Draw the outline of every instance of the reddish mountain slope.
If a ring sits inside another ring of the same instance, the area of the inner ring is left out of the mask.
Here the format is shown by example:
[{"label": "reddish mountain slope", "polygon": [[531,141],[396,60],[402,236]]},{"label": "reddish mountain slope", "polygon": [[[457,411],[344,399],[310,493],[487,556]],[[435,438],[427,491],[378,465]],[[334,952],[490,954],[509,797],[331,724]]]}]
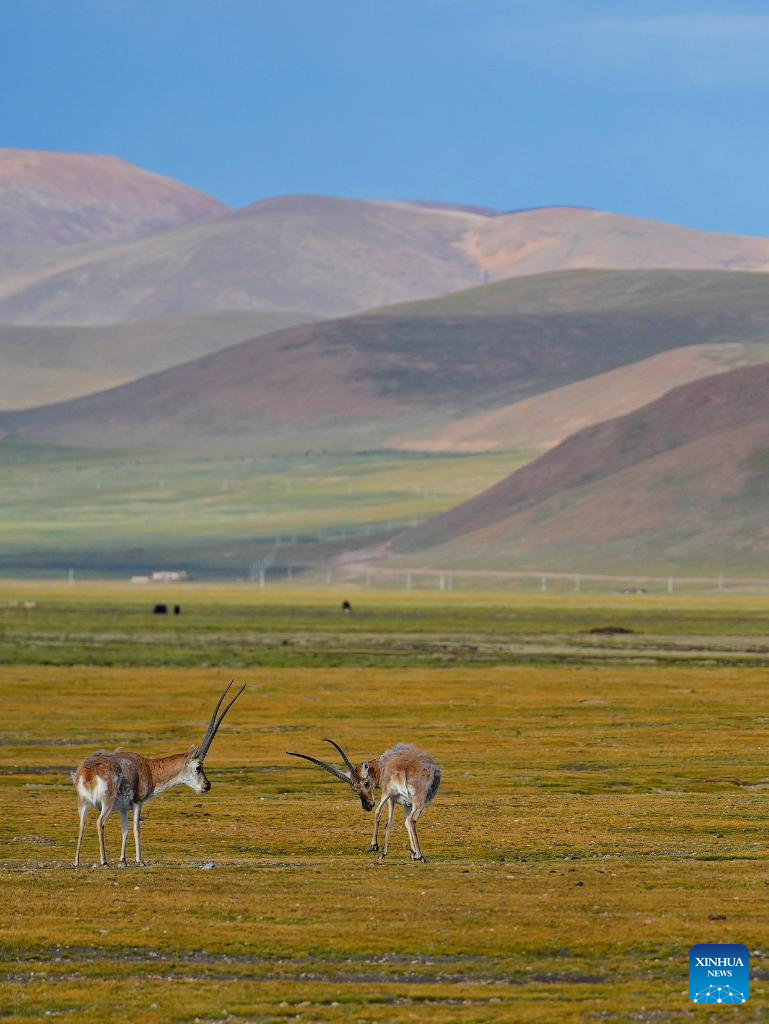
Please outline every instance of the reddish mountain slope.
[{"label": "reddish mountain slope", "polygon": [[682,386],[634,413],[587,428],[482,494],[396,539],[392,551],[433,564],[539,568],[663,570],[678,565],[735,566],[744,572],[769,571],[769,521],[766,512],[769,489],[769,363],[720,374]]},{"label": "reddish mountain slope", "polygon": [[140,237],[184,224],[205,220],[226,212],[227,207],[199,191],[158,175],[150,173],[114,157],[93,155],[0,149],[0,239],[3,245],[63,245]]},{"label": "reddish mountain slope", "polygon": [[[769,276],[710,272],[589,272],[552,275],[552,280],[521,278],[406,308],[300,326],[239,344],[207,357],[84,399],[1,417],[3,429],[44,439],[122,446],[158,441],[195,443],[240,435],[265,448],[277,432],[293,438],[293,446],[387,447],[465,416],[487,411],[685,344],[764,343],[769,336]],[[555,298],[562,290],[571,295],[573,275],[578,278],[581,309],[572,312]],[[598,297],[608,291],[614,298],[608,309],[602,309]],[[531,289],[543,304],[538,314]],[[637,300],[643,282],[645,302]],[[651,298],[660,289],[665,301]]]},{"label": "reddish mountain slope", "polygon": [[769,360],[769,342],[762,345],[731,343],[716,345],[692,345],[671,350],[480,414],[451,421],[425,436],[400,440],[396,446],[404,450],[434,452],[473,452],[552,448],[579,430],[607,419],[626,414],[658,398],[675,387],[720,372]]}]

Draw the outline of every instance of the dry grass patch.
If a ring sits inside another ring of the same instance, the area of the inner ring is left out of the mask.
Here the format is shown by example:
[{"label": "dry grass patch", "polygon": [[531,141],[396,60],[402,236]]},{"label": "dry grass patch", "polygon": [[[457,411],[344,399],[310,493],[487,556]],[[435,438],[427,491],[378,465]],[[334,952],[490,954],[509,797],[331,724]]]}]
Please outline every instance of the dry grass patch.
[{"label": "dry grass patch", "polygon": [[[215,669],[135,669],[17,666],[3,668],[4,721],[0,738],[0,945],[6,1021],[47,1020],[46,1011],[89,1024],[113,1014],[131,1021],[543,1021],[688,1019],[686,953],[695,941],[734,941],[765,949],[767,748],[769,719],[761,713],[765,674],[756,670],[553,668],[248,670],[238,676],[250,686],[224,725],[209,755],[210,795],[175,790],[147,806],[144,839],[148,869],[72,869],[76,804],[67,771],[96,746],[121,746],[157,754],[180,749],[201,734],[223,677]],[[321,772],[290,762],[286,748],[324,755],[323,735],[339,739],[355,757],[372,755],[399,738],[418,742],[444,766],[444,786],[420,828],[428,865],[409,863],[400,811],[390,861],[379,866],[366,851],[372,821],[346,789]],[[742,1020],[760,1019],[762,982],[756,981]],[[92,818],[84,851],[87,865],[97,857]],[[108,825],[108,847],[115,858],[119,831],[115,818]]]}]

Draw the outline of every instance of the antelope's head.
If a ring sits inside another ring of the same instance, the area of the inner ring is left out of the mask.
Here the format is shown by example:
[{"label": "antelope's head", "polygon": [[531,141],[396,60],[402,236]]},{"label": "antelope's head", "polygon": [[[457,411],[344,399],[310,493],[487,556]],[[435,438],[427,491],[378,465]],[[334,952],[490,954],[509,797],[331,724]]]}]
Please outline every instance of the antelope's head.
[{"label": "antelope's head", "polygon": [[369,762],[365,761],[358,765],[353,765],[343,749],[334,740],[324,740],[334,746],[341,756],[348,770],[344,771],[311,756],[292,752],[287,752],[291,756],[299,757],[309,761],[328,772],[338,779],[350,785],[359,797],[364,811],[372,811],[375,805],[375,780],[370,768]]},{"label": "antelope's head", "polygon": [[203,762],[201,758],[197,747],[193,746],[187,752],[187,759],[181,774],[180,779],[181,783],[187,786],[198,793],[207,793],[211,788],[211,781],[206,777],[203,766]]},{"label": "antelope's head", "polygon": [[215,736],[224,718],[230,709],[245,689],[245,684],[219,715],[219,711],[233,683],[230,682],[221,697],[211,717],[207,731],[201,744],[191,747],[187,753],[187,759],[181,775],[181,782],[200,794],[207,793],[211,788],[211,783],[206,776],[204,770],[204,760]]}]

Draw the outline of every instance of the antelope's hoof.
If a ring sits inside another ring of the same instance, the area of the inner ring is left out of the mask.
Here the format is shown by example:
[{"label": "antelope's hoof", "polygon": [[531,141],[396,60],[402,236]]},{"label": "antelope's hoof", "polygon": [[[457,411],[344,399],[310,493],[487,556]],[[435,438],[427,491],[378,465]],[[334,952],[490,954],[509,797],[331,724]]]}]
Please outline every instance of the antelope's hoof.
[{"label": "antelope's hoof", "polygon": [[371,852],[378,852],[380,848],[378,844],[374,843],[369,846],[368,851]]},{"label": "antelope's hoof", "polygon": [[105,868],[109,867],[109,862],[107,861],[102,861],[99,866],[103,868]]},{"label": "antelope's hoof", "polygon": [[411,857],[412,860],[423,863],[427,863],[427,859],[421,854],[416,854],[412,852]]},{"label": "antelope's hoof", "polygon": [[142,868],[146,867],[146,863],[142,860],[138,860],[140,861],[137,861],[137,866],[142,867]]},{"label": "antelope's hoof", "polygon": [[381,852],[383,853],[380,853],[377,859],[379,863],[383,863],[385,860],[387,855],[385,852]]}]

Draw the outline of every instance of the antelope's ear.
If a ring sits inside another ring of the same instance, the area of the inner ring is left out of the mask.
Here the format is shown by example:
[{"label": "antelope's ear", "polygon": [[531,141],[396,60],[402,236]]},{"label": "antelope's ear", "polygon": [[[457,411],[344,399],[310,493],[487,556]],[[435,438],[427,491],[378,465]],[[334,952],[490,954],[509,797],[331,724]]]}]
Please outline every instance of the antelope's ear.
[{"label": "antelope's ear", "polygon": [[369,762],[365,761],[367,762],[363,762],[360,769],[363,779],[367,778],[369,774]]},{"label": "antelope's ear", "polygon": [[192,744],[188,749],[186,753],[189,759],[194,759],[199,757],[199,746],[196,744]]}]

